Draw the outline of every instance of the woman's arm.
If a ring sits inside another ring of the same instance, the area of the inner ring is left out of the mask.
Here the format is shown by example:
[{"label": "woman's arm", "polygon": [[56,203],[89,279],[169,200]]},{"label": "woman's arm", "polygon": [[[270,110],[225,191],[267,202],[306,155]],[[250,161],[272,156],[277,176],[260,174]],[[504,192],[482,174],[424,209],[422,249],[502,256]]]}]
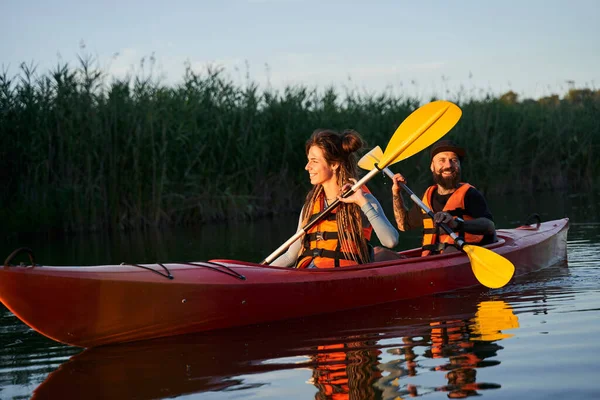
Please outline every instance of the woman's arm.
[{"label": "woman's arm", "polygon": [[[283,267],[290,267],[294,266],[297,261],[298,257],[301,247],[302,243],[302,239],[298,239],[288,248],[286,252],[273,261],[270,265],[274,266]],[[297,231],[302,228],[302,212],[301,210],[299,218]]]},{"label": "woman's arm", "polygon": [[367,203],[362,206],[361,209],[370,222],[382,245],[389,248],[392,248],[398,245],[399,234],[397,229],[395,229],[386,216],[379,202],[372,194],[366,193]]}]

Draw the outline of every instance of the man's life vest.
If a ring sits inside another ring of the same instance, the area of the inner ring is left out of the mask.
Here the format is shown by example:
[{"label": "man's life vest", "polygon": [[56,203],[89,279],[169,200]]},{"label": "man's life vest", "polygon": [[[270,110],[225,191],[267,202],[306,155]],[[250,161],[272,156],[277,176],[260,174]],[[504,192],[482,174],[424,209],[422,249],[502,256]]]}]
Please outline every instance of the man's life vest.
[{"label": "man's life vest", "polygon": [[[422,256],[441,253],[447,244],[455,242],[451,236],[447,234],[440,228],[436,226],[431,218],[423,211],[423,228]],[[466,221],[475,219],[467,213],[464,203],[466,193],[472,186],[467,183],[463,183],[456,191],[452,193],[442,211],[450,213],[455,219],[459,217]],[[478,244],[484,237],[484,235],[477,235],[464,232],[465,231],[454,231],[469,244]],[[438,186],[434,185],[428,188],[425,193],[422,200],[427,207],[432,211],[432,195]]]},{"label": "man's life vest", "polygon": [[[305,234],[303,244],[304,249],[300,256],[297,264],[297,268],[306,268],[312,260],[317,268],[328,268],[349,266],[358,264],[352,259],[348,259],[343,252],[358,254],[359,250],[357,246],[352,244],[347,244],[348,248],[342,248],[341,243],[338,239],[338,228],[336,219],[337,209],[335,209],[322,219]],[[314,202],[312,213],[310,219],[315,218],[321,211],[325,209],[324,194]],[[373,228],[369,223],[367,227],[363,227],[363,234],[367,242],[370,240]],[[363,193],[371,193],[363,186]]]}]

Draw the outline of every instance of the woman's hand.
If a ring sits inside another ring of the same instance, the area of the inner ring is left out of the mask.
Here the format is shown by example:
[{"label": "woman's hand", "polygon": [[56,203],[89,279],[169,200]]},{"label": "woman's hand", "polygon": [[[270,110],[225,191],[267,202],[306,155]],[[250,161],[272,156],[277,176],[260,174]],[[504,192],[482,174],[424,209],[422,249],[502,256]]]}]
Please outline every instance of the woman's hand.
[{"label": "woman's hand", "polygon": [[[368,202],[361,188],[358,188],[355,192],[346,198],[342,198],[341,194],[337,196],[339,200],[344,203],[354,203],[361,207]],[[352,183],[345,184],[342,188],[341,193],[345,193],[348,190],[355,184],[357,183],[357,180],[353,178],[349,178]]]}]

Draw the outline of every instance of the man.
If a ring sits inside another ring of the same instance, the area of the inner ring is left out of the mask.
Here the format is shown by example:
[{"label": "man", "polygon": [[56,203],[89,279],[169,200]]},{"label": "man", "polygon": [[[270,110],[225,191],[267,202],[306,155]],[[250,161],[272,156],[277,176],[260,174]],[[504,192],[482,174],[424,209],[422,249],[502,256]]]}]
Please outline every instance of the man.
[{"label": "man", "polygon": [[461,163],[466,155],[465,150],[449,140],[442,140],[433,145],[430,152],[431,158],[430,166],[435,184],[427,189],[422,200],[435,214],[433,222],[425,212],[415,205],[408,211],[401,195],[401,187],[399,182],[406,183],[405,178],[400,174],[396,174],[393,178],[394,183],[392,188],[395,219],[399,230],[403,231],[423,227],[423,256],[442,253],[450,245],[454,243],[453,239],[434,223],[445,223],[469,244],[485,245],[497,241],[492,215],[482,194],[474,187],[466,183],[461,183]]}]

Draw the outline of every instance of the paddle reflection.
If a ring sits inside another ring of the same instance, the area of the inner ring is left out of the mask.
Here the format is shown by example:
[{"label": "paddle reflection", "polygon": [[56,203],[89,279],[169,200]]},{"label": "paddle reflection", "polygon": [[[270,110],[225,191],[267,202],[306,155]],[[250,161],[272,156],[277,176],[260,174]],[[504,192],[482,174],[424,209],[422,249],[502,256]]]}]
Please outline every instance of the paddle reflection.
[{"label": "paddle reflection", "polygon": [[[290,392],[278,398],[306,398],[295,393],[304,382],[314,387],[315,399],[395,399],[443,391],[451,398],[477,395],[479,390],[497,388],[500,384],[476,382],[477,369],[500,364],[498,360],[490,360],[502,348],[496,342],[509,336],[504,330],[518,328],[518,320],[507,303],[485,301],[478,303],[474,297],[450,298],[431,297],[412,301],[343,313],[203,334],[177,337],[85,350],[59,367],[35,390],[33,399],[75,398],[157,399],[219,391],[255,391],[257,396],[268,387],[274,371],[293,370],[279,387],[290,387]],[[440,382],[440,372],[445,375],[444,384]]]},{"label": "paddle reflection", "polygon": [[[478,306],[478,310],[471,319],[455,319],[430,322],[430,333],[422,337],[402,337],[404,346],[388,350],[388,354],[404,356],[403,358],[391,361],[381,365],[380,368],[387,373],[387,377],[379,381],[378,385],[384,392],[383,398],[392,399],[402,396],[414,397],[440,391],[447,392],[448,398],[462,398],[479,395],[478,390],[501,388],[500,384],[476,382],[477,369],[498,365],[501,361],[488,359],[496,356],[503,347],[494,342],[513,336],[503,331],[519,328],[518,319],[514,314],[511,307],[503,301],[483,301]],[[428,372],[444,372],[448,384],[440,386],[414,385],[408,377],[413,377],[419,374],[426,376]],[[442,361],[433,367],[427,368],[419,364],[428,359]],[[420,358],[415,349],[426,346]],[[405,383],[400,382],[403,377]]]}]

